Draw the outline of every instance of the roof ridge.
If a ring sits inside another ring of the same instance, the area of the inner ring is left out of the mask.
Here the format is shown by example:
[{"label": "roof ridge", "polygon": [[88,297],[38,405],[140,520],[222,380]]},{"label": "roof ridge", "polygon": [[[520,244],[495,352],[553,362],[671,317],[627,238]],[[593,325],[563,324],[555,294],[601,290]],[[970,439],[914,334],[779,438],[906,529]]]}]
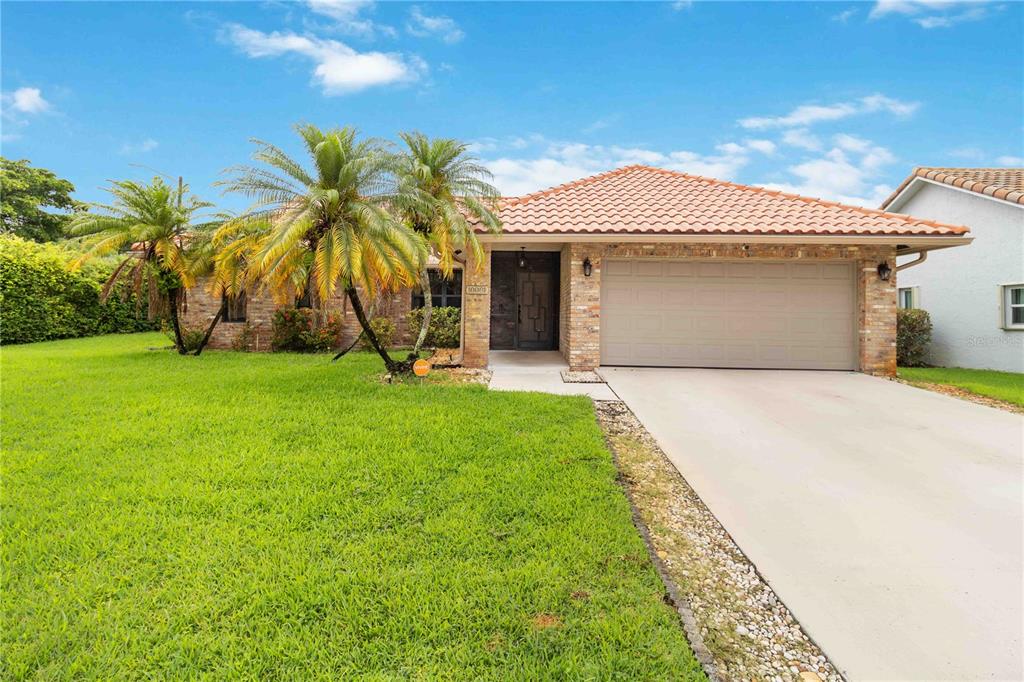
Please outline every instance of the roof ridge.
[{"label": "roof ridge", "polygon": [[982,179],[970,176],[974,174],[985,174],[1006,175],[1024,173],[1024,167],[951,167],[915,166],[911,172],[881,204],[883,210],[892,204],[909,186],[917,178],[935,182],[1015,204],[1024,205],[1024,192],[1011,180],[1009,184],[999,181],[1005,178],[998,178],[995,183],[992,178]]},{"label": "roof ridge", "polygon": [[621,174],[627,171],[645,167],[639,164],[631,164],[581,178],[544,189],[516,197],[511,197],[507,206],[518,205],[542,196],[565,190],[570,188],[588,184],[601,179],[615,175]]},{"label": "roof ridge", "polygon": [[927,224],[933,226],[946,226],[946,224],[928,220],[913,218],[907,215],[827,200],[817,197],[810,197],[793,193],[770,189],[753,185],[747,185],[705,176],[696,175],[674,170],[648,166],[640,166],[648,169],[667,174],[705,181],[714,184],[728,186],[741,190],[780,196],[810,203],[814,203],[862,212],[868,215],[881,215],[895,218],[909,224]]}]

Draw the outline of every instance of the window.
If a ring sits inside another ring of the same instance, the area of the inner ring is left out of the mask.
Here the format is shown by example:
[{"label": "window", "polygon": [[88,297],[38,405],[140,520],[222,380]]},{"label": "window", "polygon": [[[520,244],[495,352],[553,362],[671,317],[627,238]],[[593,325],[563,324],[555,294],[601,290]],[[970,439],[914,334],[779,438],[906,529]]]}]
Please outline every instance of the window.
[{"label": "window", "polygon": [[226,294],[222,295],[223,322],[246,322],[246,311],[247,305],[245,292],[244,291],[235,297],[228,297]]},{"label": "window", "polygon": [[898,307],[901,309],[913,309],[919,307],[919,298],[918,287],[898,288]]},{"label": "window", "polygon": [[311,288],[308,284],[302,295],[296,299],[296,308],[312,308],[312,303]]},{"label": "window", "polygon": [[[462,292],[462,271],[457,269],[453,272],[451,280],[445,279],[440,271],[436,269],[431,269],[428,274],[430,283],[432,304],[435,307],[456,307],[461,308]],[[414,290],[412,294],[411,308],[416,309],[424,306],[424,296],[422,291]]]},{"label": "window", "polygon": [[1024,284],[1003,285],[1003,329],[1024,329]]}]

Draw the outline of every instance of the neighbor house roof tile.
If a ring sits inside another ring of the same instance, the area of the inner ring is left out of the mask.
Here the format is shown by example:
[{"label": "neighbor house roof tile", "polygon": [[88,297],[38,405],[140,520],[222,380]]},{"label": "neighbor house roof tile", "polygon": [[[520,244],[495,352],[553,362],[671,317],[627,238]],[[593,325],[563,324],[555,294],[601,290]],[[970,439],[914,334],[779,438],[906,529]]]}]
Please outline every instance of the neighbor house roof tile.
[{"label": "neighbor house roof tile", "polygon": [[967,228],[749,186],[652,167],[635,165],[596,175],[539,192],[503,201],[500,212],[504,234],[608,234],[811,235],[963,235]]},{"label": "neighbor house roof tile", "polygon": [[936,167],[917,167],[881,205],[882,209],[888,208],[915,178],[921,178],[963,189],[1010,202],[1024,205],[1024,168],[958,168]]}]

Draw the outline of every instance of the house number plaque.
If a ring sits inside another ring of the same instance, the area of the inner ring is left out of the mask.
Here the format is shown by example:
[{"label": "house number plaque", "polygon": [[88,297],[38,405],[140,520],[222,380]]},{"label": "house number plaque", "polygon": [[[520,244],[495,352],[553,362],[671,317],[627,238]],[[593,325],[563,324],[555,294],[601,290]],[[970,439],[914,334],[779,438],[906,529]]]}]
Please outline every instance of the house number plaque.
[{"label": "house number plaque", "polygon": [[484,295],[488,293],[488,286],[479,284],[474,285],[470,284],[471,285],[466,285],[466,293],[472,295]]}]

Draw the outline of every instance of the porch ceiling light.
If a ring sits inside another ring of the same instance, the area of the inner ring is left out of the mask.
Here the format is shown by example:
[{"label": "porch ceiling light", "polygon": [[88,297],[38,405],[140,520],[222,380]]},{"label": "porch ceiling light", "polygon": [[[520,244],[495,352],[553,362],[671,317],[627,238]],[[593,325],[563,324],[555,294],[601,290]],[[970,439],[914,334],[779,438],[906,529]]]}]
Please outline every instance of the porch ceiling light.
[{"label": "porch ceiling light", "polygon": [[585,277],[590,277],[592,272],[592,263],[588,256],[584,260],[582,264]]},{"label": "porch ceiling light", "polygon": [[879,277],[882,281],[888,281],[890,278],[892,272],[891,268],[886,261],[878,264],[877,268],[877,272]]},{"label": "porch ceiling light", "polygon": [[518,261],[518,266],[521,268],[526,268],[527,264],[525,253],[525,247],[521,247],[521,252]]}]

